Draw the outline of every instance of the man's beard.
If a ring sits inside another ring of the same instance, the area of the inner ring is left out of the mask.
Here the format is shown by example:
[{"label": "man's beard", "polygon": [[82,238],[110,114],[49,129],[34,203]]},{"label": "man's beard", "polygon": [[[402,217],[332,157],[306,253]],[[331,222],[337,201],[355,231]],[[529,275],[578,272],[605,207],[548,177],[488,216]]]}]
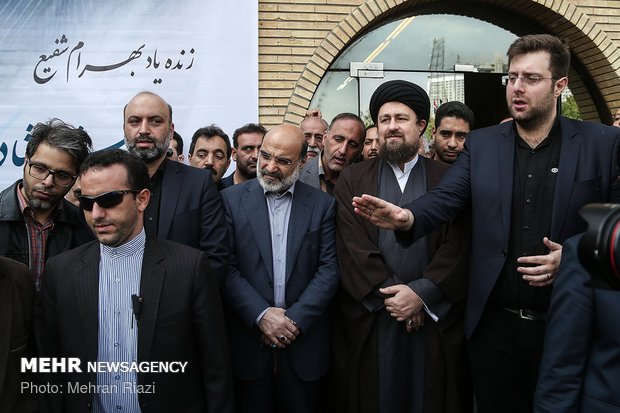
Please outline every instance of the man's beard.
[{"label": "man's beard", "polygon": [[553,84],[550,92],[543,101],[540,101],[536,107],[531,107],[528,112],[515,111],[511,101],[508,102],[508,109],[510,114],[514,121],[527,130],[534,128],[545,123],[552,115],[554,108],[557,103],[556,99],[553,93]]},{"label": "man's beard", "polygon": [[379,158],[390,164],[396,164],[408,162],[414,158],[418,151],[420,143],[418,138],[417,142],[409,143],[403,137],[403,141],[396,143],[392,141],[388,145],[387,138],[395,135],[389,135],[385,137],[378,154]]},{"label": "man's beard", "polygon": [[[25,196],[27,198],[28,204],[31,208],[43,211],[44,210],[49,210],[55,208],[58,204],[60,200],[70,188],[66,188],[67,191],[63,193],[53,192],[46,189],[45,186],[41,186],[37,187],[38,183],[32,186],[30,184],[25,178],[22,182],[23,187]],[[41,199],[36,196],[36,191],[40,191],[45,193],[51,196],[51,199],[47,200]]]},{"label": "man's beard", "polygon": [[[154,161],[162,157],[167,152],[170,141],[170,135],[168,135],[164,142],[159,141],[149,135],[140,135],[131,142],[125,135],[125,144],[129,152],[141,158],[146,163]],[[155,145],[151,148],[138,148],[136,144],[138,140],[148,140]]]},{"label": "man's beard", "polygon": [[[265,191],[271,192],[282,193],[288,189],[298,180],[300,172],[299,173],[299,168],[295,167],[291,175],[285,178],[281,172],[270,173],[267,171],[260,168],[260,160],[257,169],[257,179],[259,183]],[[264,176],[271,176],[279,179],[279,182],[274,182],[264,179]]]},{"label": "man's beard", "polygon": [[252,179],[256,177],[257,175],[257,166],[250,167],[244,164],[237,162],[237,167],[242,176],[246,178],[247,179]]}]

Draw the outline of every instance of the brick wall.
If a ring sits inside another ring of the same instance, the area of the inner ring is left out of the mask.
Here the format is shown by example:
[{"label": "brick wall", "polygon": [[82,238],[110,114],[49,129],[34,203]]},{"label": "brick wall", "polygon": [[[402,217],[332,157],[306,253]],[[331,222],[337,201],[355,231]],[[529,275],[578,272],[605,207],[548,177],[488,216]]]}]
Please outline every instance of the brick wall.
[{"label": "brick wall", "polygon": [[[372,27],[373,23],[389,14],[415,10],[420,7],[436,7],[440,9],[449,5],[445,0],[320,0],[309,3],[298,0],[259,0],[259,121],[268,127],[285,122],[297,123],[301,120],[324,73],[335,58],[363,28]],[[592,77],[601,92],[596,98],[611,111],[620,106],[620,0],[478,0],[494,6],[504,8],[517,24],[513,31],[517,32],[519,17],[535,21],[547,30],[569,39],[571,47]],[[571,73],[570,85],[585,119],[600,120],[595,103],[587,93],[586,85],[575,73]]]}]

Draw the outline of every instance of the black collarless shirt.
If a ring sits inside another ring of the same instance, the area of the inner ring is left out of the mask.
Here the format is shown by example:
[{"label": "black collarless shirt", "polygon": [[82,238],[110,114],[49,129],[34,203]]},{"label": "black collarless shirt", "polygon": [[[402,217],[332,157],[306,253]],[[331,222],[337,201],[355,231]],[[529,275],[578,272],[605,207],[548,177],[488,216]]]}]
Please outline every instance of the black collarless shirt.
[{"label": "black collarless shirt", "polygon": [[536,148],[531,148],[518,134],[515,125],[515,147],[513,189],[509,246],[506,262],[501,272],[490,299],[492,303],[513,309],[524,308],[546,312],[550,302],[551,286],[541,287],[530,286],[528,281],[522,279],[523,274],[517,272],[517,266],[529,266],[517,263],[517,258],[524,256],[545,255],[550,251],[543,243],[543,237],[550,237],[555,188],[559,167],[561,134],[558,116],[549,134]]},{"label": "black collarless shirt", "polygon": [[157,170],[150,179],[150,188],[151,194],[149,203],[146,208],[144,214],[144,227],[147,235],[157,237],[158,231],[159,214],[163,175],[165,170],[166,165],[169,161],[166,157]]}]

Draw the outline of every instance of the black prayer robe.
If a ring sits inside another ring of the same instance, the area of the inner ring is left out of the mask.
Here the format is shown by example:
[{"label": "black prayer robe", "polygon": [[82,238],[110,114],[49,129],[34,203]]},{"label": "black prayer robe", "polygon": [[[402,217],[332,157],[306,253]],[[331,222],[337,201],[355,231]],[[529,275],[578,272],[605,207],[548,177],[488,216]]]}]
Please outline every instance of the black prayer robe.
[{"label": "black prayer robe", "polygon": [[[376,413],[379,409],[378,389],[377,314],[368,311],[361,302],[394,273],[386,264],[378,248],[378,228],[353,212],[352,197],[364,194],[377,195],[379,158],[348,166],[340,175],[334,193],[338,203],[337,222],[337,245],[341,276],[341,285],[331,309],[332,319],[333,353],[331,393],[331,407],[334,412]],[[425,312],[424,335],[424,368],[423,411],[429,413],[453,413],[472,412],[472,393],[467,364],[463,326],[464,303],[467,293],[467,280],[470,231],[470,222],[467,213],[427,235],[429,262],[422,275],[439,287],[451,305],[446,317],[435,322]],[[432,160],[419,159],[426,163],[428,191],[437,184],[449,166]]]}]

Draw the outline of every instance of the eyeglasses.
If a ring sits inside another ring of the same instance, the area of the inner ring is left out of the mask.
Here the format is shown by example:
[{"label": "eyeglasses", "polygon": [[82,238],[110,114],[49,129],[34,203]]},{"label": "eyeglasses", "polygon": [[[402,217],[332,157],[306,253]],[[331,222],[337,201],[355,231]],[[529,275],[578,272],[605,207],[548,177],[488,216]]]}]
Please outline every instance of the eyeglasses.
[{"label": "eyeglasses", "polygon": [[[284,167],[291,165],[294,161],[291,160],[287,158],[279,157],[275,157],[275,160],[278,165]],[[259,152],[262,159],[263,159],[268,162],[272,159],[272,155],[262,150],[259,151]]]},{"label": "eyeglasses", "polygon": [[71,187],[76,177],[65,172],[61,171],[53,171],[41,165],[37,164],[32,164],[28,158],[27,162],[29,174],[32,178],[43,181],[51,174],[53,178],[53,184],[64,187]]},{"label": "eyeglasses", "polygon": [[531,75],[526,75],[522,76],[512,75],[502,76],[502,85],[506,86],[509,82],[512,86],[516,84],[517,79],[521,79],[523,83],[529,86],[536,86],[540,80],[545,79],[556,79],[552,77],[543,77],[538,75],[534,75],[530,74]]},{"label": "eyeglasses", "polygon": [[88,196],[82,195],[78,197],[79,202],[82,209],[86,211],[92,211],[95,202],[102,208],[111,208],[120,204],[123,200],[125,194],[132,193],[136,194],[142,191],[138,190],[119,190],[115,191],[111,191],[103,193],[99,195],[93,196]]}]

